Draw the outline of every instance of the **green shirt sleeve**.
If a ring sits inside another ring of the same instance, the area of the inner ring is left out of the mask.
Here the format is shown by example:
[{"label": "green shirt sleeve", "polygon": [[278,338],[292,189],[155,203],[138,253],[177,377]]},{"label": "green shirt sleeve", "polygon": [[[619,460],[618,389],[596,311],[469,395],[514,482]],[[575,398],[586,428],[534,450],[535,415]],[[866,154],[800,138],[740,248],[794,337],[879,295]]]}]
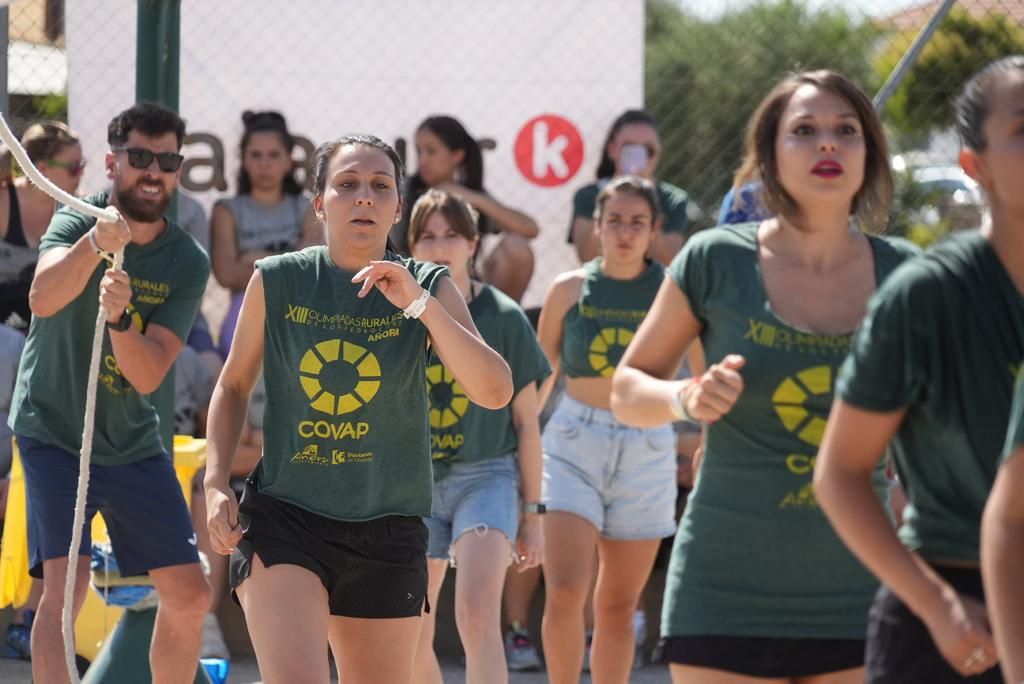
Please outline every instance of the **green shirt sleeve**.
[{"label": "green shirt sleeve", "polygon": [[530,383],[540,383],[551,374],[551,369],[528,320],[522,310],[514,310],[507,313],[504,328],[507,332],[506,349],[510,351],[508,360],[512,376],[515,396]]},{"label": "green shirt sleeve", "polygon": [[926,388],[928,346],[920,343],[929,336],[922,328],[930,317],[927,297],[922,296],[927,283],[918,276],[919,271],[910,264],[910,268],[901,268],[888,279],[870,301],[868,314],[853,339],[850,353],[841,368],[837,382],[838,395],[848,403],[866,410],[881,412],[894,411],[912,405]]},{"label": "green shirt sleeve", "polygon": [[[210,272],[209,260],[197,244],[182,231],[179,242],[182,246],[182,267],[172,270],[178,277],[176,282],[172,283],[170,292],[166,300],[156,307],[148,321],[170,329],[182,342],[186,341],[205,292]],[[131,275],[130,264],[126,264],[126,271]]]},{"label": "green shirt sleeve", "polygon": [[675,257],[666,270],[667,277],[677,285],[686,297],[692,312],[702,325],[707,324],[704,307],[708,295],[709,285],[709,261],[712,231],[705,231],[689,240]]},{"label": "green shirt sleeve", "polygon": [[407,262],[407,266],[420,285],[430,292],[431,295],[436,295],[441,281],[445,278],[451,277],[447,267],[441,266],[428,262],[421,262],[410,259]]},{"label": "green shirt sleeve", "polygon": [[41,239],[39,247],[40,253],[56,247],[71,247],[96,223],[95,219],[87,216],[65,206],[60,208],[53,216],[46,232]]},{"label": "green shirt sleeve", "polygon": [[582,188],[576,192],[573,198],[573,219],[580,217],[588,219],[592,219],[599,190],[597,183],[592,183]]},{"label": "green shirt sleeve", "polygon": [[689,223],[687,209],[689,200],[688,195],[684,190],[668,183],[659,183],[659,200],[663,219],[662,230],[666,233],[686,233]]},{"label": "green shirt sleeve", "polygon": [[573,196],[573,212],[568,229],[568,242],[573,243],[572,229],[576,219],[581,218],[592,220],[599,188],[597,183],[593,183],[579,189]]}]

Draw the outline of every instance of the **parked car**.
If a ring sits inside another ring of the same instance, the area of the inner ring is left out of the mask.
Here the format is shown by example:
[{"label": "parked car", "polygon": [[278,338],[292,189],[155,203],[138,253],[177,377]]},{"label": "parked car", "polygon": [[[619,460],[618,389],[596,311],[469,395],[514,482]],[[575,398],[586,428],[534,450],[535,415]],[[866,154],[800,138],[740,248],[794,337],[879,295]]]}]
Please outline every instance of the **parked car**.
[{"label": "parked car", "polygon": [[957,165],[930,165],[910,168],[911,177],[923,194],[930,201],[918,208],[917,217],[924,224],[935,225],[941,222],[950,230],[976,229],[980,227],[988,205],[981,187]]}]

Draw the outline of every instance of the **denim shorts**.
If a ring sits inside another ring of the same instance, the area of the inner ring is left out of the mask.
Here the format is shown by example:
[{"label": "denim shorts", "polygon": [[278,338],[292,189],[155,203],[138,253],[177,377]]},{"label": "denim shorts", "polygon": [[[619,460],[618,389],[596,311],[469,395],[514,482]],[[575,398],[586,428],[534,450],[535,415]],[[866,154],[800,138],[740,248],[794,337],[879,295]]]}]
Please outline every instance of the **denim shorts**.
[{"label": "denim shorts", "polygon": [[564,395],[543,433],[543,464],[542,499],[548,510],[574,513],[592,523],[603,537],[615,540],[635,540],[663,538],[675,533],[675,506],[677,494],[675,437],[671,425],[642,429],[627,426],[618,421],[609,410],[595,408]]},{"label": "denim shorts", "polygon": [[[79,554],[89,556],[91,549],[91,520],[97,511],[102,512],[122,576],[138,575],[157,568],[200,562],[190,514],[174,469],[172,458],[166,453],[159,454],[128,464],[106,466],[91,464],[85,517]],[[44,561],[67,556],[71,541],[79,471],[79,455],[19,434],[17,440],[25,475],[27,503],[30,574],[37,579],[42,577]]]},{"label": "denim shorts", "polygon": [[481,535],[489,529],[498,529],[510,542],[509,560],[512,558],[512,546],[518,533],[519,511],[518,478],[518,461],[514,453],[497,458],[475,463],[451,466],[445,479],[435,482],[433,489],[432,515],[424,519],[429,533],[428,558],[454,561],[453,544],[464,534],[471,531]]}]

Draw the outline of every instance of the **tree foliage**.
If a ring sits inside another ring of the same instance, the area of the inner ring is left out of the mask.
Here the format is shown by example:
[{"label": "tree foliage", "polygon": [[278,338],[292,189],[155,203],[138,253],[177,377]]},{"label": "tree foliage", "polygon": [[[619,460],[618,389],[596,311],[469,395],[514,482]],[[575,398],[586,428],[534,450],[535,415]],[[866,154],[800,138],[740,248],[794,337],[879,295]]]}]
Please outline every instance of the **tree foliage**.
[{"label": "tree foliage", "polygon": [[[981,20],[973,18],[961,8],[955,7],[944,20],[887,104],[885,113],[887,121],[900,133],[920,137],[932,130],[948,127],[953,123],[952,102],[964,82],[986,63],[1005,56],[1024,52],[1024,30],[1002,14],[991,13]],[[893,39],[876,60],[876,72],[883,78],[887,77],[914,38],[914,32]]]},{"label": "tree foliage", "polygon": [[760,100],[784,75],[795,70],[830,68],[839,70],[871,92],[878,85],[869,56],[879,31],[869,22],[838,9],[812,10],[799,0],[763,0],[708,22],[687,15],[671,0],[647,0],[645,102],[660,120],[664,150],[658,176],[688,190],[701,206],[709,209],[717,204],[730,185],[741,158],[744,133],[748,119]]}]

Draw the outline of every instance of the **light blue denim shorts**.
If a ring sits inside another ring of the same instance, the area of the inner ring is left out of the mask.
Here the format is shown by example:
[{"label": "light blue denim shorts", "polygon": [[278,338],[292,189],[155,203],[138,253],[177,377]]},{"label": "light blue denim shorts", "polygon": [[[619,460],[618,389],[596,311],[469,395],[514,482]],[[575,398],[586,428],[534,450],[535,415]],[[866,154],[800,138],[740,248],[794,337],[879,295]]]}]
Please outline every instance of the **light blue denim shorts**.
[{"label": "light blue denim shorts", "polygon": [[549,511],[569,512],[580,516],[593,524],[604,538],[619,540],[634,540],[662,538],[674,534],[676,526],[674,518],[677,493],[675,437],[671,425],[642,429],[627,426],[617,420],[609,410],[595,408],[564,395],[543,432],[543,463],[542,500]]},{"label": "light blue denim shorts", "polygon": [[423,519],[429,531],[428,559],[450,559],[455,564],[453,545],[464,533],[471,532],[482,535],[489,529],[499,529],[510,542],[509,559],[512,560],[512,547],[517,537],[519,520],[518,461],[514,453],[477,463],[458,464],[451,467],[446,477],[433,485],[432,516]]}]

